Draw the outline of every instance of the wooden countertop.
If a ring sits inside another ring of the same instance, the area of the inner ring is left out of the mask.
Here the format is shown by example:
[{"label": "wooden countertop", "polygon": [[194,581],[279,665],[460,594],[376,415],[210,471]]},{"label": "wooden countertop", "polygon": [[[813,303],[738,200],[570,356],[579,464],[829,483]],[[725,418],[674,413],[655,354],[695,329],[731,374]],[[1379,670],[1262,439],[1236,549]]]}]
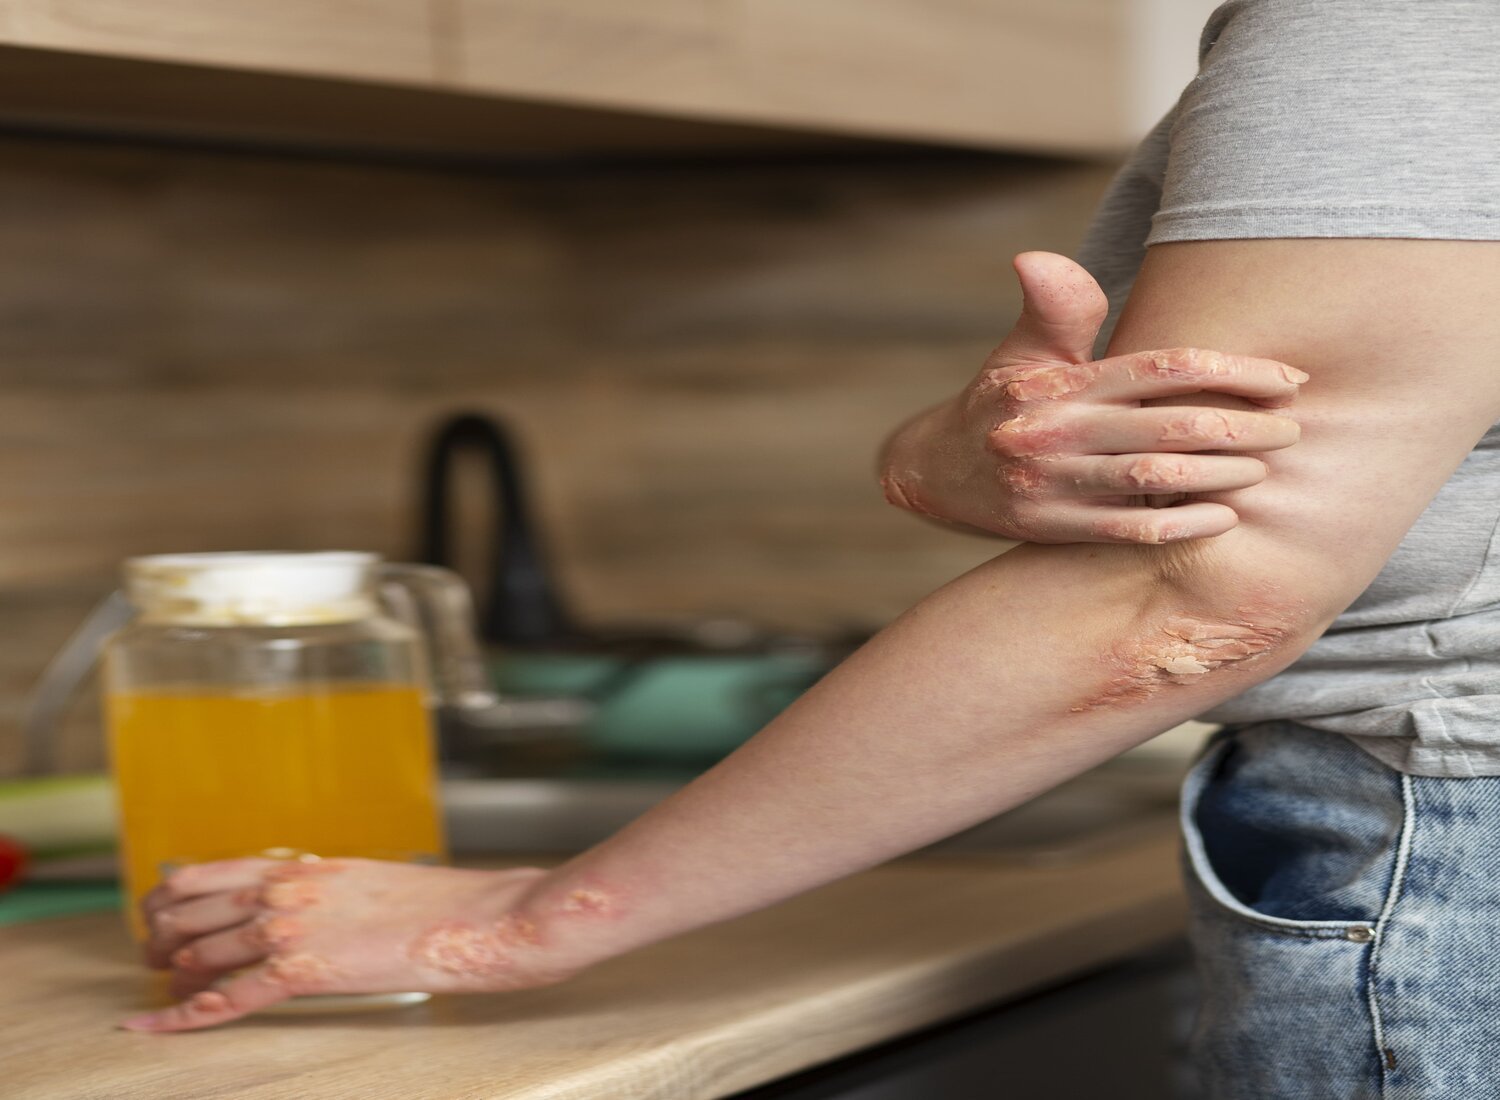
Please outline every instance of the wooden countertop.
[{"label": "wooden countertop", "polygon": [[220,1030],[177,1036],[136,1035],[112,1028],[124,1016],[159,1002],[160,990],[140,967],[119,921],[111,916],[75,917],[0,930],[0,1093],[10,1100],[197,1100],[201,1098],[411,1100],[707,1100],[734,1093],[1132,954],[1181,932],[1184,908],[1177,879],[1175,830],[1167,820],[1133,840],[1062,863],[1041,866],[985,857],[902,861],[851,877],[780,906],[616,959],[557,987],[515,994],[437,998],[423,1006],[359,1015],[252,1018]]}]

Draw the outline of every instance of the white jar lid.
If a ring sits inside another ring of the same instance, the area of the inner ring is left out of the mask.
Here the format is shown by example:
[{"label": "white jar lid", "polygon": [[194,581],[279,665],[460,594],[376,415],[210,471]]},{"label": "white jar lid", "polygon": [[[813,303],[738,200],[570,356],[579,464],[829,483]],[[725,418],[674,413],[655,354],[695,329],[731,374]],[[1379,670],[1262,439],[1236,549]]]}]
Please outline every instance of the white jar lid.
[{"label": "white jar lid", "polygon": [[302,625],[348,621],[369,616],[376,610],[373,594],[373,568],[381,559],[376,553],[340,552],[229,552],[155,555],[128,559],[124,566],[127,596],[146,620],[199,625]]}]

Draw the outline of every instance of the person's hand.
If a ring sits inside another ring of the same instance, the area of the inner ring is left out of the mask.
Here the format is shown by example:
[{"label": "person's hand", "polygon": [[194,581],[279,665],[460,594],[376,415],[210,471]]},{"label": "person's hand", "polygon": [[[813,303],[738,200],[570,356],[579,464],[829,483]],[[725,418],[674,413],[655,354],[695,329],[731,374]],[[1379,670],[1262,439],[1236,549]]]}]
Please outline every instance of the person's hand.
[{"label": "person's hand", "polygon": [[158,1032],[191,1030],[222,1024],[297,995],[402,992],[477,992],[514,990],[556,983],[583,968],[581,962],[564,960],[535,922],[518,912],[517,905],[547,872],[536,869],[476,871],[356,859],[333,859],[315,862],[245,859],[193,865],[176,871],[142,900],[151,936],[145,946],[148,965],[172,971],[172,992],[182,1003],[123,1021],[125,1029]]},{"label": "person's hand", "polygon": [[[1223,534],[1239,521],[1232,507],[1204,500],[1174,503],[1181,495],[1245,488],[1264,480],[1268,468],[1253,454],[1291,446],[1299,437],[1299,426],[1284,411],[1309,375],[1279,362],[1187,347],[1092,360],[1092,347],[1108,311],[1105,295],[1086,270],[1060,255],[1030,251],[1014,258],[1024,297],[1023,314],[963,395],[910,421],[889,442],[882,457],[881,482],[889,502],[914,512],[1016,540],[1043,543],[1086,542],[1160,543]],[[1202,393],[1192,405],[1157,402]]]}]

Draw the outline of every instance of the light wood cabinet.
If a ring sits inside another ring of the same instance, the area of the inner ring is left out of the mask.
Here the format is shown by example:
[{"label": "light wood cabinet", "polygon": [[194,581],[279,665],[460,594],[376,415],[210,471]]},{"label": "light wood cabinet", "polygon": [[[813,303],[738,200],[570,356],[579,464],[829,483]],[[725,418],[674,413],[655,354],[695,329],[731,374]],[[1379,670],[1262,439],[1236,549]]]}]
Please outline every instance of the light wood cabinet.
[{"label": "light wood cabinet", "polygon": [[761,146],[790,142],[903,141],[1017,151],[1088,155],[1117,153],[1137,139],[1192,74],[1196,34],[1212,0],[660,0],[38,0],[0,0],[0,121],[124,123],[135,128],[310,136],[337,142],[504,153]]},{"label": "light wood cabinet", "polygon": [[425,0],[0,0],[0,39],[10,45],[120,57],[369,80],[429,83],[435,79],[433,5]]},{"label": "light wood cabinet", "polygon": [[1138,136],[1132,95],[1120,94],[1130,75],[1125,46],[1134,5],[1116,0],[1051,0],[1046,4],[976,0],[651,0],[627,5],[609,0],[457,0],[461,30],[454,81],[464,89],[788,126],[834,133],[1000,148],[1081,152],[1118,148]]}]

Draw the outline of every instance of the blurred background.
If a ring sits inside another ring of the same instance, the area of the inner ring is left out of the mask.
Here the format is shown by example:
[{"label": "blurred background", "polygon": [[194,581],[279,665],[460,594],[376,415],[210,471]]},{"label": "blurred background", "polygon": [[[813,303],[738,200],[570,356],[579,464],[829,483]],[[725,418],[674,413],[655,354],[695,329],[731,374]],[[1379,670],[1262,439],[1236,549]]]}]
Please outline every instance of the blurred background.
[{"label": "blurred background", "polygon": [[[517,437],[539,544],[574,621],[822,642],[867,634],[940,583],[996,552],[996,544],[929,527],[884,505],[871,471],[883,433],[964,383],[1013,321],[1019,302],[1009,260],[1020,249],[1075,251],[1088,215],[1121,158],[1193,74],[1197,31],[1212,4],[1189,0],[1064,0],[1044,5],[959,0],[647,0],[626,6],[602,0],[265,0],[261,4],[89,1],[0,4],[0,777],[21,770],[20,714],[42,667],[135,554],[216,549],[373,549],[400,561],[423,554],[424,462],[439,423],[460,411],[500,417]],[[449,556],[484,598],[492,585],[489,483],[472,455],[453,467]],[[53,745],[56,770],[97,770],[104,762],[96,715],[84,694]]]}]

